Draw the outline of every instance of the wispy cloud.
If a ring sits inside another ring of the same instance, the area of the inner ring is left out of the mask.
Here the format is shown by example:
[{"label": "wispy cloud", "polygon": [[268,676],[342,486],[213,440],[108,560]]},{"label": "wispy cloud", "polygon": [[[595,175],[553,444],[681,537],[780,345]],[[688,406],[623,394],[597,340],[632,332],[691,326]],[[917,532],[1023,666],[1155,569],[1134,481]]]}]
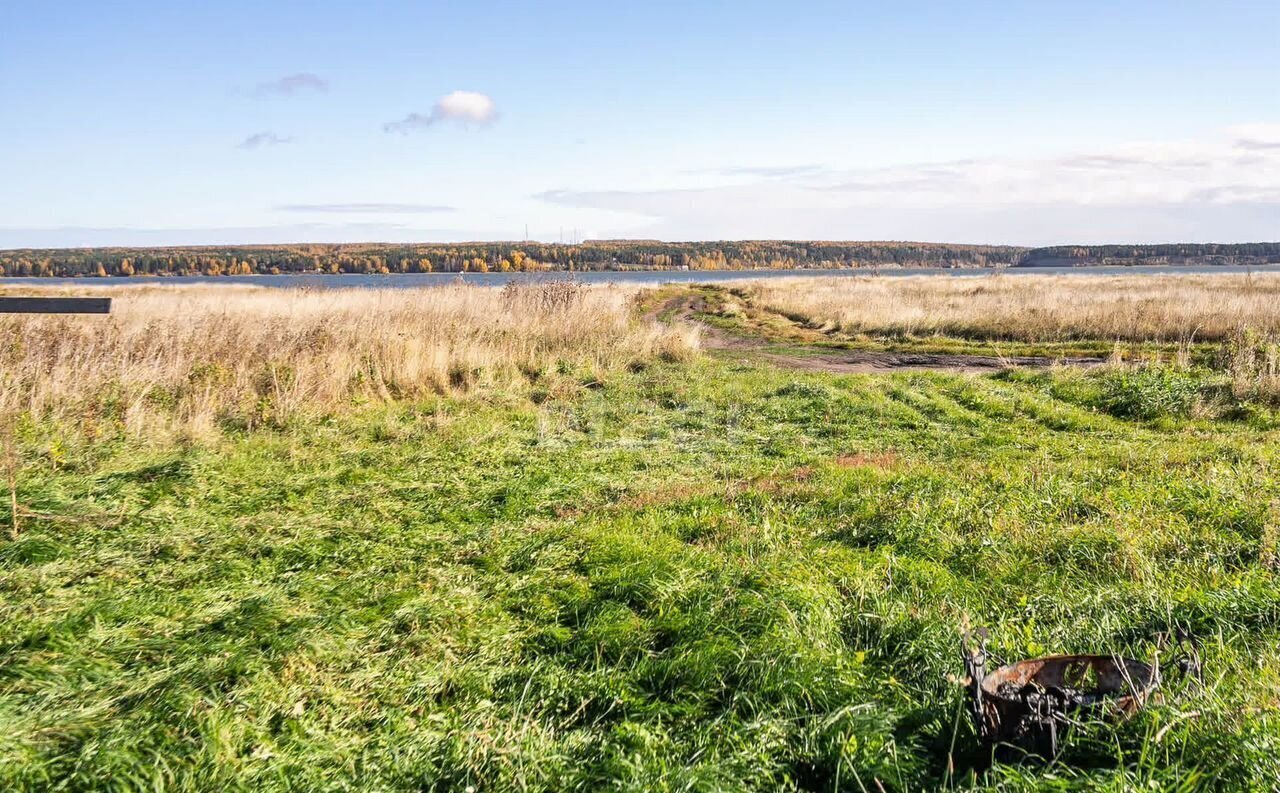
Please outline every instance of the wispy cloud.
[{"label": "wispy cloud", "polygon": [[451,206],[409,203],[320,203],[318,204],[288,204],[275,207],[276,211],[298,213],[362,214],[367,213],[390,214],[431,214],[455,212],[456,208]]},{"label": "wispy cloud", "polygon": [[259,83],[254,90],[255,95],[261,97],[276,97],[291,96],[309,91],[326,92],[329,88],[329,82],[317,74],[304,72],[284,76],[275,80]]},{"label": "wispy cloud", "polygon": [[1259,123],[1233,127],[1231,131],[1236,134],[1235,147],[1241,150],[1251,152],[1265,152],[1280,151],[1280,124]]},{"label": "wispy cloud", "polygon": [[963,188],[968,177],[965,170],[971,162],[965,161],[954,163],[943,163],[899,169],[870,170],[861,172],[845,172],[838,174],[840,181],[814,183],[806,185],[806,189],[836,193],[875,193],[917,191],[934,191]]},{"label": "wispy cloud", "polygon": [[1264,140],[1243,139],[1236,141],[1235,147],[1249,151],[1271,151],[1280,150],[1280,140]]},{"label": "wispy cloud", "polygon": [[438,99],[428,114],[413,112],[402,119],[384,124],[383,128],[386,133],[407,133],[415,130],[428,128],[442,122],[456,122],[464,125],[485,126],[493,123],[498,117],[496,105],[492,98],[484,94],[470,91],[455,91]]},{"label": "wispy cloud", "polygon": [[265,147],[289,144],[294,142],[294,137],[281,136],[273,132],[266,131],[250,135],[238,144],[237,148],[249,150]]},{"label": "wispy cloud", "polygon": [[1195,156],[1167,156],[1154,151],[1144,156],[1142,153],[1132,155],[1090,154],[1072,156],[1059,159],[1056,163],[1064,168],[1104,171],[1113,171],[1118,169],[1147,168],[1177,169],[1182,168],[1204,168],[1213,164],[1213,160]]},{"label": "wispy cloud", "polygon": [[758,177],[724,185],[659,189],[558,189],[537,194],[535,198],[559,206],[604,213],[607,234],[669,238],[747,237],[894,238],[1035,243],[1121,239],[1141,240],[1250,239],[1274,238],[1280,205],[1280,125],[1254,125],[1192,140],[1144,142],[1029,158],[994,157],[858,169],[798,169],[788,174],[771,167],[742,173]]},{"label": "wispy cloud", "polygon": [[1129,156],[1121,156],[1109,154],[1084,154],[1061,158],[1058,162],[1062,167],[1071,168],[1105,170],[1135,166],[1140,166],[1146,164],[1147,160],[1139,157]]},{"label": "wispy cloud", "polygon": [[820,164],[796,164],[792,165],[733,166],[699,169],[692,173],[713,174],[735,177],[771,178],[778,178],[793,177],[813,174],[823,170],[824,166]]}]

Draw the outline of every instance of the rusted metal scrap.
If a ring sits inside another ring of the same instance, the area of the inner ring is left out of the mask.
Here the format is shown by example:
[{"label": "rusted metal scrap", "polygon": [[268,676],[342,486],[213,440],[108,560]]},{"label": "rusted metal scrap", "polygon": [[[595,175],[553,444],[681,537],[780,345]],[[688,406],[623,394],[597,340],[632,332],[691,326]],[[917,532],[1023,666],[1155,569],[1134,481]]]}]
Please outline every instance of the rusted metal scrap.
[{"label": "rusted metal scrap", "polygon": [[[1056,655],[1003,664],[988,673],[987,666],[992,659],[986,648],[987,629],[964,633],[963,646],[970,715],[981,740],[990,746],[1013,746],[1032,754],[1053,758],[1058,752],[1059,740],[1072,723],[1083,717],[1126,719],[1142,708],[1161,682],[1158,666],[1113,655]],[[1174,666],[1186,676],[1199,676],[1199,654],[1181,632],[1177,639],[1189,648]]]}]

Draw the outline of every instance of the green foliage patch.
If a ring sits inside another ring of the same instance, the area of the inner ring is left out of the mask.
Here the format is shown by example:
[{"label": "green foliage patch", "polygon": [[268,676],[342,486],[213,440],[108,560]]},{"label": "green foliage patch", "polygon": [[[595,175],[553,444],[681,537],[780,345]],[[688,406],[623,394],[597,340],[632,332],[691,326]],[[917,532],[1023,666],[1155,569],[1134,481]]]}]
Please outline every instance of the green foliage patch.
[{"label": "green foliage patch", "polygon": [[[234,431],[216,444],[158,448],[121,437],[84,439],[73,426],[20,425],[19,536],[0,541],[0,789],[79,790],[1268,790],[1280,785],[1280,582],[1266,550],[1277,527],[1277,439],[1268,412],[1214,419],[1193,409],[1214,384],[1200,373],[832,376],[708,359],[620,371],[595,388],[528,400],[402,402],[337,418]],[[1087,725],[1071,733],[1057,764],[1001,764],[987,773],[962,709],[957,629],[966,622],[991,626],[995,651],[1009,659],[1056,651],[1117,652],[1150,659],[1156,634],[1181,624],[1202,636],[1208,679],[1203,691],[1169,683],[1164,699],[1124,726]]]}]

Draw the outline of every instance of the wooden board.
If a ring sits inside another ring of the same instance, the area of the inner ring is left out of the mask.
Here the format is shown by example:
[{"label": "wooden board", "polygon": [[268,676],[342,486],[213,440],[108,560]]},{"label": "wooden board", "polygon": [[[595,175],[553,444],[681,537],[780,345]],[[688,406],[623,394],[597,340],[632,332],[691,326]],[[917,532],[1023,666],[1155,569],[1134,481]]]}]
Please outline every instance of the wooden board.
[{"label": "wooden board", "polygon": [[0,314],[110,314],[111,298],[83,297],[10,297],[0,296]]}]

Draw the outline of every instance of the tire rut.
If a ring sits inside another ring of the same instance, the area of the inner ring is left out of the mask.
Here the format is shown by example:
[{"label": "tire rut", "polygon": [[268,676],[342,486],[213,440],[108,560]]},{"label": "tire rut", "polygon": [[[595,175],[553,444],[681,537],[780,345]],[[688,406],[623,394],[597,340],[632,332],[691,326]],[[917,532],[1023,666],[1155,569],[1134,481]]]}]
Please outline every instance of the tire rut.
[{"label": "tire rut", "polygon": [[937,372],[959,374],[991,373],[1014,368],[1046,368],[1057,365],[1091,367],[1103,364],[1105,359],[1080,357],[1063,358],[1017,356],[1010,357],[967,354],[922,353],[858,350],[833,350],[816,353],[805,351],[790,352],[770,344],[763,338],[733,334],[698,320],[696,315],[705,311],[705,301],[701,296],[674,296],[646,315],[655,320],[664,315],[701,327],[704,348],[715,351],[728,352],[788,369],[853,374],[908,372]]}]

